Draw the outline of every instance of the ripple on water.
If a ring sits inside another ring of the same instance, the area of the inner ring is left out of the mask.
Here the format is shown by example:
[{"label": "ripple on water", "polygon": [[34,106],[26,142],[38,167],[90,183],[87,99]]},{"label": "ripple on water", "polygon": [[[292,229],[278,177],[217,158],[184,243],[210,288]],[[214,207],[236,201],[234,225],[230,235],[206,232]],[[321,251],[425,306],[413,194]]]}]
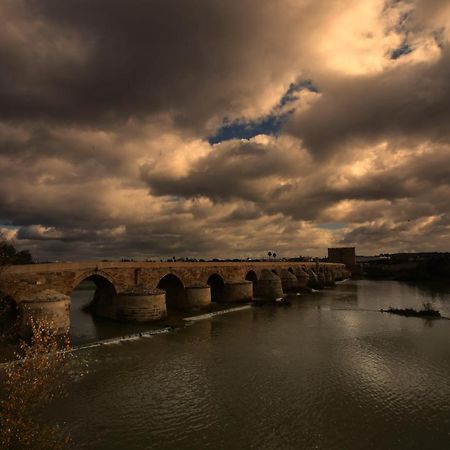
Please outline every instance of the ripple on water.
[{"label": "ripple on water", "polygon": [[414,288],[393,282],[358,281],[339,285],[336,289],[309,296],[302,296],[289,308],[256,308],[199,322],[179,332],[143,340],[87,350],[84,355],[89,360],[90,373],[73,384],[70,397],[58,405],[58,418],[67,422],[79,449],[160,449],[239,448],[278,449],[317,448],[325,449],[450,448],[450,355],[449,350],[450,322],[436,322],[430,327],[421,320],[390,316],[365,310],[414,302],[427,295],[411,296]]}]

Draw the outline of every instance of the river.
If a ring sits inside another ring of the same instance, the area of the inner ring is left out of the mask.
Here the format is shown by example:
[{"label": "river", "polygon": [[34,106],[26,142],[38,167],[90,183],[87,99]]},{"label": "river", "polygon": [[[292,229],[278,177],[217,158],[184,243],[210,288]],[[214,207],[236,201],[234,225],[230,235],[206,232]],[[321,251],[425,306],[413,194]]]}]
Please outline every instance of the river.
[{"label": "river", "polygon": [[[387,306],[420,308],[423,302],[431,302],[446,316],[450,317],[450,288],[421,287],[393,281],[354,280],[345,282],[332,289],[296,297],[291,307],[256,307],[196,322],[182,329],[137,340],[81,350],[77,352],[80,364],[87,363],[88,373],[81,377],[75,375],[67,398],[54,404],[48,418],[61,424],[70,432],[78,449],[112,450],[161,449],[450,449],[450,321],[400,317],[375,311]],[[138,331],[143,328],[96,321],[80,309],[92,292],[86,290],[73,293],[72,335],[75,345]]]}]

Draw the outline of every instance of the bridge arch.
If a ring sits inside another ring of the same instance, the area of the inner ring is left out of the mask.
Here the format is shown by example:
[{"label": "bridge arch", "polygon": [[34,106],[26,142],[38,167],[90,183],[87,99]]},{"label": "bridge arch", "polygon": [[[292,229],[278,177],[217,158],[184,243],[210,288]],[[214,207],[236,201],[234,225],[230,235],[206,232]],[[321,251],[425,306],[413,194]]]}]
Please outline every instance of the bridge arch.
[{"label": "bridge arch", "polygon": [[180,277],[172,273],[168,273],[161,278],[157,285],[157,288],[165,291],[166,295],[166,302],[167,308],[184,308],[186,301],[184,285]]},{"label": "bridge arch", "polygon": [[[92,311],[94,315],[105,317],[112,317],[114,314],[114,301],[117,296],[118,291],[112,278],[106,273],[99,271],[90,271],[85,273],[78,277],[76,281],[73,285],[69,294],[72,298],[72,302],[82,302],[85,305],[81,308],[83,309],[87,307]],[[86,282],[90,282],[94,284],[95,288],[93,296],[89,298],[82,294],[81,298],[73,295],[74,291],[82,292],[85,288],[87,293],[91,289],[89,285],[83,286]],[[71,316],[76,313],[75,308],[71,307]],[[72,303],[73,307],[76,303]]]},{"label": "bridge arch", "polygon": [[253,287],[253,290],[254,296],[257,291],[258,276],[254,270],[249,270],[245,276],[245,280],[253,282],[252,283]]},{"label": "bridge arch", "polygon": [[79,275],[71,285],[67,294],[71,295],[72,291],[78,287],[81,283],[87,280],[94,282],[97,288],[102,287],[108,286],[113,288],[115,293],[119,292],[118,291],[116,284],[112,277],[107,273],[103,271],[95,270],[90,270]]},{"label": "bridge arch", "polygon": [[214,273],[209,276],[207,283],[210,287],[211,291],[211,300],[214,302],[219,302],[224,300],[223,295],[224,297],[224,287],[225,285],[223,277],[219,274],[218,273]]}]

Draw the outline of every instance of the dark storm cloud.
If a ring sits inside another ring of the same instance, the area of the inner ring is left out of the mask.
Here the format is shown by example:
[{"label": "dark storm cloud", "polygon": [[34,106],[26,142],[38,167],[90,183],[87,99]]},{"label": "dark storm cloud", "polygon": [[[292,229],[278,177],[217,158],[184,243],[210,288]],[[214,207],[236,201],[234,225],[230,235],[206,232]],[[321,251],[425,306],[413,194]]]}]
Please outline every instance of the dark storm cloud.
[{"label": "dark storm cloud", "polygon": [[252,204],[251,204],[244,207],[240,207],[233,210],[226,218],[226,222],[243,221],[253,220],[262,216],[263,214],[262,210],[258,209]]},{"label": "dark storm cloud", "polygon": [[[4,44],[0,46],[0,117],[4,119],[39,119],[82,122],[86,124],[118,122],[134,117],[169,113],[178,124],[202,126],[218,113],[223,117],[232,113],[237,99],[242,104],[255,98],[265,87],[267,79],[286,69],[279,58],[290,53],[283,40],[277,37],[283,26],[292,26],[292,20],[283,14],[283,7],[275,8],[268,2],[249,0],[226,2],[215,0],[140,1],[98,0],[80,1],[26,0],[19,5],[6,0],[2,8],[7,20],[16,21],[25,38],[18,38],[13,26],[4,28],[0,33]],[[260,59],[259,45],[265,46],[267,50],[264,61]]]},{"label": "dark storm cloud", "polygon": [[[224,2],[217,0],[131,1],[107,0],[0,0],[0,223],[9,225],[0,230],[41,258],[62,259],[171,256],[258,255],[268,242],[285,254],[302,251],[320,255],[328,244],[353,243],[369,251],[384,246],[393,249],[448,247],[450,178],[449,122],[450,104],[449,7],[447,1],[418,1],[344,0],[339,2],[299,0],[249,0]],[[287,125],[259,126],[266,118],[289,117]],[[233,139],[210,146],[208,135],[223,138],[247,137],[248,141]],[[342,222],[342,228],[327,228],[319,224]]]}]

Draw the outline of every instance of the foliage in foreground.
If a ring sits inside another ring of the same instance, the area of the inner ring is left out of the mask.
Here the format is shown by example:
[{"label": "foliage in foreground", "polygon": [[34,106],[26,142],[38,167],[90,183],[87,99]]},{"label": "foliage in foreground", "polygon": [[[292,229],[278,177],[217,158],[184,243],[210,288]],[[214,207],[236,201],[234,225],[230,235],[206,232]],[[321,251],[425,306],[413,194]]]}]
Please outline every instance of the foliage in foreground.
[{"label": "foliage in foreground", "polygon": [[40,415],[44,407],[53,399],[65,395],[65,385],[68,374],[68,363],[72,355],[68,337],[62,340],[51,331],[49,326],[44,321],[32,322],[32,337],[30,342],[21,341],[17,354],[18,360],[4,365],[4,377],[2,399],[0,403],[0,449],[39,449],[53,450],[66,449],[70,444],[70,437],[61,435],[59,428],[39,420]]}]

